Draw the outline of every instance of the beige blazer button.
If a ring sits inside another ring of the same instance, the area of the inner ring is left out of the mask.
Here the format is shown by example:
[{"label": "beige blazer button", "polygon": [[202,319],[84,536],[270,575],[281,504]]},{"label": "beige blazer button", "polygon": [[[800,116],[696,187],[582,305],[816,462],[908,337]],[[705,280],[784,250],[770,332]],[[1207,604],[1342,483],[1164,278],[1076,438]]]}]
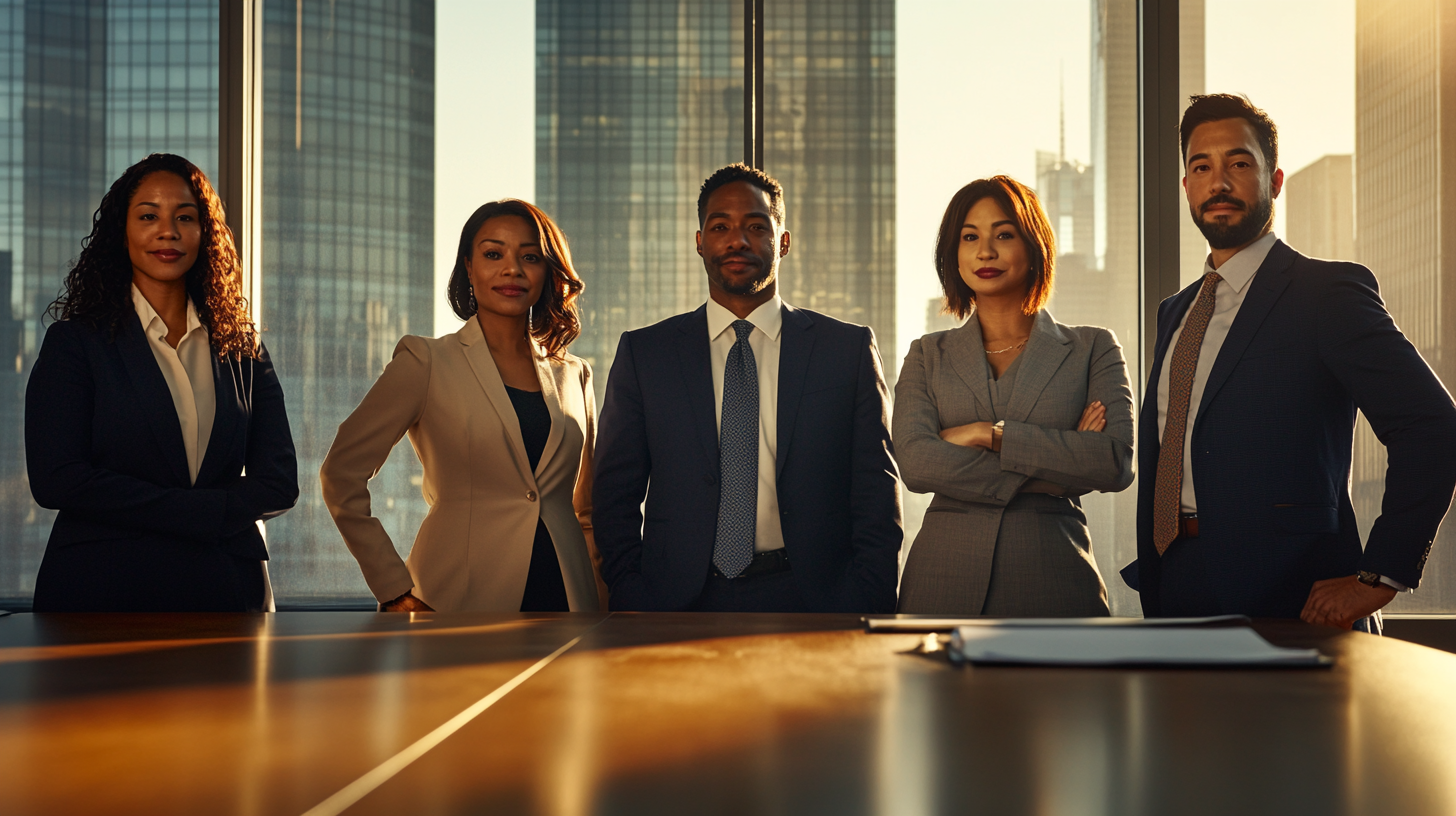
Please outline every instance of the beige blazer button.
[{"label": "beige blazer button", "polygon": [[537,496],[536,492],[532,490],[533,491],[527,491],[526,496],[527,500],[533,502],[537,501]]}]

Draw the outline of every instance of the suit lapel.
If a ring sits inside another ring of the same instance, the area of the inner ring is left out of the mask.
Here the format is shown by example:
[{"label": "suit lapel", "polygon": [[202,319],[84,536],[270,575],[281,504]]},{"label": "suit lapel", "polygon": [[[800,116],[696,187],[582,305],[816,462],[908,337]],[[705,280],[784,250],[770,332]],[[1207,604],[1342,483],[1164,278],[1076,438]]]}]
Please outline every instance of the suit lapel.
[{"label": "suit lapel", "polygon": [[681,334],[678,344],[680,375],[688,393],[692,423],[696,430],[713,472],[719,472],[717,421],[714,404],[715,400],[705,304],[694,311],[685,315],[679,320],[678,329]]},{"label": "suit lapel", "polygon": [[564,435],[563,411],[560,396],[561,384],[557,382],[557,377],[565,373],[566,366],[557,361],[553,361],[547,358],[540,346],[533,341],[532,345],[538,379],[542,387],[544,401],[551,418],[551,427],[536,470],[538,477],[544,470],[553,455],[559,447]]},{"label": "suit lapel", "polygon": [[986,361],[982,335],[978,321],[973,314],[963,326],[949,333],[949,343],[953,352],[950,356],[953,368],[980,404],[979,416],[990,417],[994,414],[994,407],[988,385],[990,371]]},{"label": "suit lapel", "polygon": [[214,350],[211,354],[212,371],[215,394],[215,408],[214,419],[208,443],[200,466],[196,484],[200,485],[215,483],[221,463],[225,460],[228,449],[233,443],[238,420],[248,409],[247,400],[250,395],[245,390],[241,374],[242,361],[238,359],[219,359]]},{"label": "suit lapel", "polygon": [[775,466],[776,477],[782,471],[790,446],[815,340],[812,318],[806,313],[784,304],[782,308],[782,321],[779,364]]},{"label": "suit lapel", "polygon": [[181,427],[169,388],[149,345],[139,318],[134,313],[124,320],[116,341],[121,358],[134,388],[138,403],[146,417],[160,453],[177,485],[186,486],[191,484]]},{"label": "suit lapel", "polygon": [[1234,370],[1247,347],[1289,282],[1288,276],[1282,273],[1295,261],[1296,254],[1281,242],[1276,242],[1258,271],[1248,285],[1250,289],[1241,305],[1211,370],[1199,404],[1195,427],[1205,414],[1205,410]]},{"label": "suit lapel", "polygon": [[[526,452],[518,419],[477,320],[471,318],[456,335],[462,344],[466,359],[484,393],[506,431],[509,444],[519,472],[523,478],[531,478],[532,472]],[[553,430],[556,423],[553,416]]]},{"label": "suit lapel", "polygon": [[1029,340],[1021,355],[1019,370],[1015,379],[1005,419],[1021,422],[1026,420],[1040,395],[1070,352],[1070,340],[1044,309],[1037,313]]}]

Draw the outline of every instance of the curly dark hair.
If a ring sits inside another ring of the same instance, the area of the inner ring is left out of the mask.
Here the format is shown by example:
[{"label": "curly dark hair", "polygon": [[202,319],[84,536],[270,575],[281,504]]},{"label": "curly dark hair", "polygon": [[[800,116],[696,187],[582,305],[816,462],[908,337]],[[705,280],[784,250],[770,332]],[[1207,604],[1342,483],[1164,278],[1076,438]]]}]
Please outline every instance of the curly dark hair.
[{"label": "curly dark hair", "polygon": [[573,267],[569,246],[564,234],[548,215],[530,203],[516,199],[505,199],[481,205],[469,218],[462,229],[456,260],[447,285],[447,299],[456,315],[463,320],[472,319],[478,309],[467,271],[476,234],[487,221],[498,216],[515,215],[533,226],[551,274],[538,301],[532,306],[529,331],[549,357],[559,359],[581,332],[577,300],[584,289],[584,284]]},{"label": "curly dark hair", "polygon": [[750,167],[740,162],[725,166],[716,171],[702,183],[697,204],[697,208],[700,228],[705,222],[707,202],[711,194],[718,189],[733,182],[744,181],[762,190],[767,194],[770,205],[770,215],[777,227],[782,227],[785,219],[784,190],[778,181],[761,170]]},{"label": "curly dark hair", "polygon": [[82,251],[64,281],[63,290],[45,312],[54,320],[75,320],[109,332],[113,339],[125,320],[135,316],[130,292],[133,273],[126,242],[127,210],[137,189],[146,177],[157,172],[169,172],[186,181],[198,203],[201,237],[197,260],[185,276],[185,289],[207,331],[213,348],[221,359],[233,355],[256,358],[258,354],[257,330],[250,318],[248,302],[242,293],[242,272],[231,231],[227,225],[221,201],[203,171],[179,155],[154,153],[128,168],[111,186],[94,213],[92,231],[82,242]]}]

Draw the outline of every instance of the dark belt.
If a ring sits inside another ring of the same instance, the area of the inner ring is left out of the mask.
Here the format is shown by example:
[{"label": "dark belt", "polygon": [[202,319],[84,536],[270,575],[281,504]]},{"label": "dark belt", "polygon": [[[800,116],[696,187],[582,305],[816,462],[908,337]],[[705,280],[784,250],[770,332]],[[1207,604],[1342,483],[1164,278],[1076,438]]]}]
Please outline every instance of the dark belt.
[{"label": "dark belt", "polygon": [[1196,513],[1184,513],[1179,516],[1178,537],[1188,539],[1199,538],[1199,525],[1198,518]]},{"label": "dark belt", "polygon": [[[789,571],[791,566],[785,549],[780,548],[773,550],[755,553],[750,563],[741,573],[731,580],[749,578]],[[720,578],[728,579],[714,563],[711,567],[711,575]]]}]

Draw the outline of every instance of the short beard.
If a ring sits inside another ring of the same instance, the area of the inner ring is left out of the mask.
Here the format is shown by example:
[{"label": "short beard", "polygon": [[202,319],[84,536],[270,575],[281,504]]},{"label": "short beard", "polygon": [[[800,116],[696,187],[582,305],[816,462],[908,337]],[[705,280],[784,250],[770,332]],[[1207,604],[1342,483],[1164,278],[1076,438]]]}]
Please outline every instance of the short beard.
[{"label": "short beard", "polygon": [[1244,218],[1233,224],[1221,224],[1216,221],[1211,222],[1203,220],[1196,209],[1190,204],[1190,212],[1196,225],[1202,233],[1212,249],[1218,250],[1231,249],[1243,246],[1255,240],[1272,222],[1272,197],[1262,194],[1251,208],[1247,209]]},{"label": "short beard", "polygon": [[724,275],[715,268],[713,276],[714,281],[725,292],[736,297],[746,297],[755,295],[763,291],[776,277],[776,264],[760,264],[758,275],[737,285],[731,284]]}]

